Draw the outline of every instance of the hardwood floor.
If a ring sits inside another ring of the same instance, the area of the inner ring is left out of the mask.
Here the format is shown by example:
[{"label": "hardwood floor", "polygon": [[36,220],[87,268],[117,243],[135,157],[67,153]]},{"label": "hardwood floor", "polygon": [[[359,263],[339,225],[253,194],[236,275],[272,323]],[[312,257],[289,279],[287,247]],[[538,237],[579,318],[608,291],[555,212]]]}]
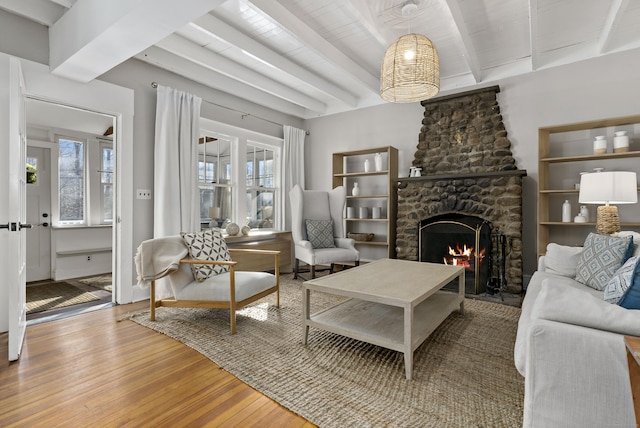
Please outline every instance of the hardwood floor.
[{"label": "hardwood floor", "polygon": [[67,427],[84,426],[106,427],[111,426],[171,426],[314,427],[312,424],[246,385],[197,352],[170,338],[127,320],[120,321],[130,313],[147,307],[147,302],[119,306],[50,322],[29,326],[20,361],[7,363],[7,333],[0,335],[0,426],[63,426]]}]

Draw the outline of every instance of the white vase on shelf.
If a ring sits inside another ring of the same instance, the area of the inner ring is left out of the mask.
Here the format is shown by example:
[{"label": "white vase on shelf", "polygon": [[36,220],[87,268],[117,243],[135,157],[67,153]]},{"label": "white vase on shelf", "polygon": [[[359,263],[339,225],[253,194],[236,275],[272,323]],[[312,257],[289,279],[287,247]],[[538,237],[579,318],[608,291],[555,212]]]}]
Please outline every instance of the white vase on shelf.
[{"label": "white vase on shelf", "polygon": [[375,171],[382,171],[382,157],[381,153],[376,153],[374,159],[375,167]]},{"label": "white vase on shelf", "polygon": [[358,182],[354,182],[354,184],[352,190],[352,196],[359,196],[360,192],[360,189],[358,185]]},{"label": "white vase on shelf", "polygon": [[606,137],[604,136],[596,136],[594,141],[593,144],[593,151],[594,155],[606,154],[607,150],[607,144]]},{"label": "white vase on shelf", "polygon": [[613,149],[614,153],[628,152],[629,148],[629,138],[626,134],[626,131],[616,131],[613,141]]},{"label": "white vase on shelf", "polygon": [[571,205],[569,201],[565,200],[562,206],[562,222],[566,223],[571,222],[572,218],[571,209]]},{"label": "white vase on shelf", "polygon": [[369,159],[366,159],[364,162],[364,171],[366,172],[370,172],[370,163]]}]

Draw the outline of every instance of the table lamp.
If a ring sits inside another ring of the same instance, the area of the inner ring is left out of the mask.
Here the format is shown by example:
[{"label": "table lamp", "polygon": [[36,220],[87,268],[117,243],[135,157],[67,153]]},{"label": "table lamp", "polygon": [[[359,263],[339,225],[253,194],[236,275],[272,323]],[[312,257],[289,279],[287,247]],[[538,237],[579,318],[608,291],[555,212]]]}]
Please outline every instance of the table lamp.
[{"label": "table lamp", "polygon": [[635,172],[617,171],[611,171],[609,172],[598,172],[582,174],[580,183],[579,202],[589,204],[604,204],[604,206],[598,206],[597,211],[596,232],[600,234],[604,234],[608,235],[620,231],[620,225],[617,207],[609,204],[626,204],[637,203],[638,184]]}]

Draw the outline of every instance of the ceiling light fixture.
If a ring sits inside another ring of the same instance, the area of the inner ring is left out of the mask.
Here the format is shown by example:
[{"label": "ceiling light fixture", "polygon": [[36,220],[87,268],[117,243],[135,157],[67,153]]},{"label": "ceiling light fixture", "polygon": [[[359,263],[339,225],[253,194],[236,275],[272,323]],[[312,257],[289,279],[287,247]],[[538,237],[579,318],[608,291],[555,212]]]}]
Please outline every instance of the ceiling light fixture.
[{"label": "ceiling light fixture", "polygon": [[[405,103],[419,101],[431,98],[438,94],[440,88],[439,61],[437,51],[431,40],[424,36],[410,32],[411,34],[403,35],[387,48],[381,65],[381,76],[380,95],[383,100],[390,102]],[[415,13],[419,6],[411,0],[403,4],[401,11],[403,16],[407,17]]]}]

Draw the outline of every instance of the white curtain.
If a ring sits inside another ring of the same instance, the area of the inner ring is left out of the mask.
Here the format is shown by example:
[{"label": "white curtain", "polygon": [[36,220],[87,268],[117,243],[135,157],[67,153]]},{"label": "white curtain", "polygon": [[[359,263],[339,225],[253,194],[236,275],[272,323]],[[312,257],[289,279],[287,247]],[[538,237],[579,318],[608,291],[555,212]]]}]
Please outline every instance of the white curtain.
[{"label": "white curtain", "polygon": [[[162,237],[200,230],[200,216],[198,178],[198,145],[201,98],[185,92],[158,85],[157,93],[154,164],[154,237]],[[168,280],[157,281],[157,294],[160,299],[172,295],[169,287]]]},{"label": "white curtain", "polygon": [[284,141],[282,161],[282,172],[283,176],[282,185],[283,195],[282,199],[281,210],[284,216],[284,224],[286,231],[291,229],[291,213],[289,197],[289,192],[297,183],[305,190],[304,155],[304,143],[306,131],[287,125],[283,125],[284,137]]}]

